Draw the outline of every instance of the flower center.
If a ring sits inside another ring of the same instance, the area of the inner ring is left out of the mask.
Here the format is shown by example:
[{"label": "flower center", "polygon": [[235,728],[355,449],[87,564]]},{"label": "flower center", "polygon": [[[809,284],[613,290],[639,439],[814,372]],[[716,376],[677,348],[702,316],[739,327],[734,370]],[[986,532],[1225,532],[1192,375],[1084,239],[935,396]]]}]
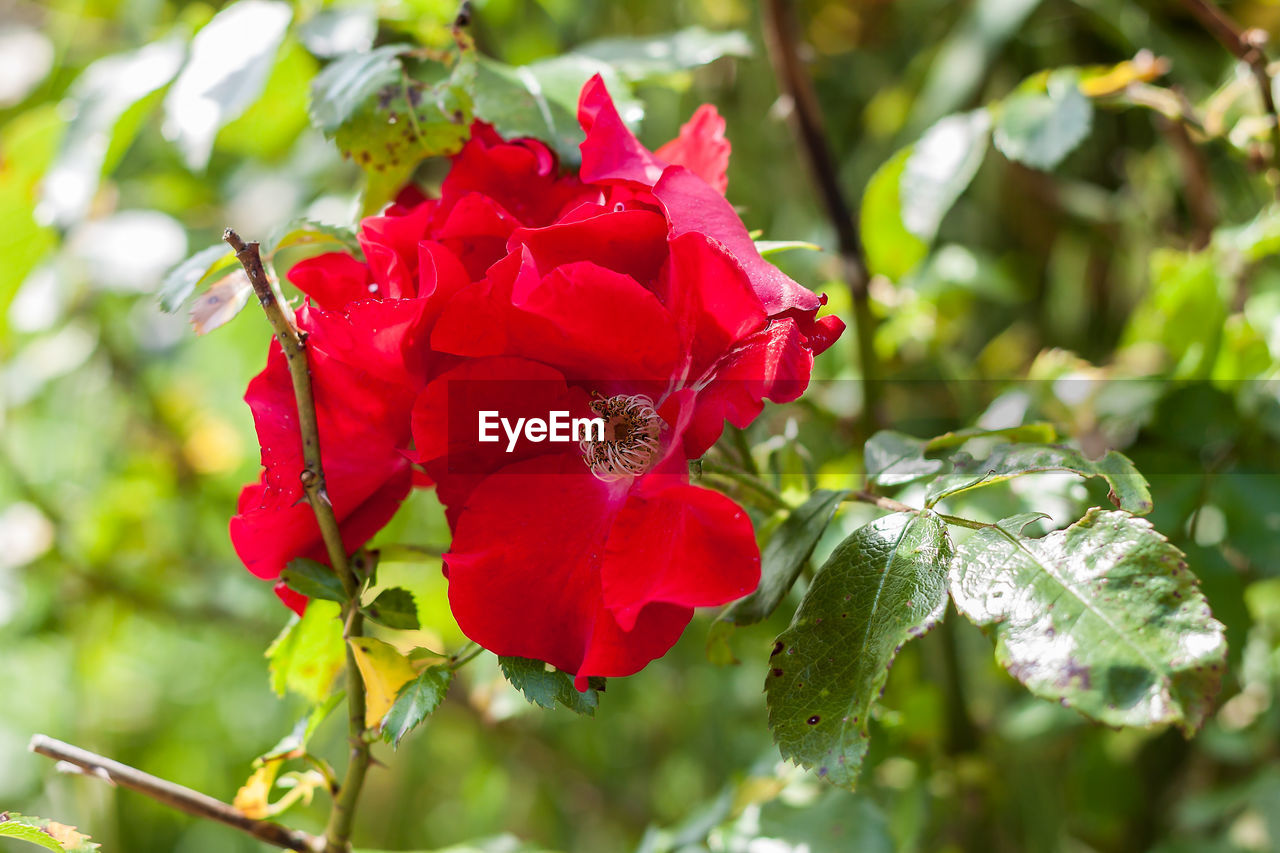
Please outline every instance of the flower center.
[{"label": "flower center", "polygon": [[605,421],[604,440],[582,440],[580,446],[586,463],[595,477],[603,482],[613,482],[638,476],[646,472],[656,459],[660,448],[659,434],[666,424],[656,411],[653,401],[646,395],[622,395],[590,401],[589,408]]}]

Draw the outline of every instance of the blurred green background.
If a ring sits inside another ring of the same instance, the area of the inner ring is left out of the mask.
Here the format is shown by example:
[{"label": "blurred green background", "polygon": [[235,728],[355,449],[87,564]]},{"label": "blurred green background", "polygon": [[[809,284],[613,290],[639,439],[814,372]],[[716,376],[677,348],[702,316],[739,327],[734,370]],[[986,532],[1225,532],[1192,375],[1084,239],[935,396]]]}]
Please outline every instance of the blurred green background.
[{"label": "blurred green background", "polygon": [[[1153,481],[1156,525],[1187,552],[1231,641],[1231,669],[1214,716],[1194,742],[1171,732],[1111,732],[1030,696],[992,662],[990,641],[962,621],[907,647],[891,674],[859,793],[836,792],[776,760],[761,694],[768,650],[793,607],[731,639],[740,666],[713,667],[704,650],[709,619],[700,616],[673,653],[632,678],[611,680],[595,719],[533,709],[504,683],[491,656],[470,665],[442,708],[395,753],[381,744],[356,827],[357,846],[425,850],[507,832],[552,850],[876,851],[880,850],[1187,851],[1280,849],[1280,453],[1280,262],[1280,229],[1251,80],[1178,3],[1095,0],[807,0],[794,7],[844,189],[856,201],[877,167],[943,115],[1004,97],[1033,72],[1063,65],[1116,64],[1147,48],[1172,63],[1160,84],[1220,123],[1199,140],[1148,109],[1099,101],[1087,139],[1050,175],[988,153],[975,181],[946,218],[929,259],[908,274],[871,282],[889,424],[923,436],[971,423],[993,402],[1057,422],[1088,446],[1120,446]],[[263,652],[285,621],[285,610],[235,559],[225,531],[240,486],[258,475],[257,446],[242,389],[264,362],[269,327],[253,309],[204,338],[155,305],[162,274],[232,226],[253,240],[300,216],[350,227],[359,212],[360,171],[308,124],[308,82],[335,51],[436,35],[454,6],[441,0],[293,4],[286,34],[270,46],[264,79],[241,79],[214,120],[172,94],[187,44],[223,5],[155,0],[0,2],[0,807],[76,824],[111,851],[256,851],[255,842],[90,780],[56,776],[49,761],[26,753],[28,736],[41,731],[228,800],[305,706],[271,693]],[[721,109],[734,147],[728,197],[767,238],[833,244],[765,54],[757,7],[743,0],[573,3],[566,0],[478,0],[472,28],[481,51],[514,65],[556,55],[597,38],[659,34],[695,26],[742,33],[753,52],[642,82],[640,138],[655,148],[704,100]],[[791,422],[831,486],[856,485],[862,438],[852,335],[819,361],[822,379],[803,403],[771,411],[748,434],[763,459]],[[975,503],[994,518],[1028,506],[1073,519],[1091,495],[1071,479],[1036,477]],[[778,262],[842,313],[851,305],[832,253],[788,252]],[[386,566],[415,590],[432,634],[454,641],[437,563]],[[416,495],[380,540],[445,545],[446,532],[429,493]],[[1280,3],[1226,3],[1241,23],[1280,33]],[[817,558],[873,513],[852,506],[826,536]],[[1061,378],[1121,380],[1081,399],[1053,384]],[[328,803],[323,794],[285,819],[314,832]],[[318,734],[318,752],[340,759],[344,734],[332,723]]]}]

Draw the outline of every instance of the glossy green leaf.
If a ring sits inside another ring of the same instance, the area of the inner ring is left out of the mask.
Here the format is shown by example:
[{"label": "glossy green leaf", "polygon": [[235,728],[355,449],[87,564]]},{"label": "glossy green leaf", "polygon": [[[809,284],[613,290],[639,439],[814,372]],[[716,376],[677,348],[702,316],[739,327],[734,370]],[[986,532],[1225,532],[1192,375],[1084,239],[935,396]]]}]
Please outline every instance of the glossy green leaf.
[{"label": "glossy green leaf", "polygon": [[799,507],[795,508],[771,536],[761,555],[761,581],[755,592],[728,607],[720,618],[740,625],[753,624],[767,618],[779,605],[795,583],[847,492],[841,491],[817,490]]},{"label": "glossy green leaf", "polygon": [[542,662],[531,659],[499,656],[499,664],[504,675],[513,686],[522,692],[529,701],[545,709],[555,708],[558,704],[580,714],[594,715],[605,680],[597,677],[590,677],[588,691],[578,692],[574,686],[574,678],[567,673],[550,668]]},{"label": "glossy green leaf", "polygon": [[345,601],[347,597],[340,580],[332,569],[316,561],[305,558],[297,558],[290,561],[282,573],[281,578],[289,588],[312,599],[321,599],[339,602]]},{"label": "glossy green leaf", "polygon": [[1225,665],[1226,646],[1223,626],[1213,618],[1183,555],[1146,521],[1121,511],[1094,509],[1073,526],[1036,540],[1019,534],[1026,518],[1018,518],[977,532],[957,550],[950,576],[950,590],[959,610],[975,623],[992,627],[1001,664],[1036,695],[1062,702],[1103,723],[1120,726],[1172,724],[1189,733],[1198,728],[1211,708]]},{"label": "glossy green leaf", "polygon": [[1128,512],[1141,515],[1150,512],[1153,506],[1147,482],[1127,457],[1117,451],[1110,451],[1099,460],[1090,460],[1080,450],[1063,445],[1027,445],[1011,444],[996,447],[988,457],[978,460],[968,457],[956,456],[953,460],[954,470],[930,483],[926,496],[926,505],[931,506],[942,500],[968,490],[996,483],[1027,474],[1055,471],[1071,472],[1086,477],[1102,477],[1110,488],[1108,497],[1114,505]]},{"label": "glossy green leaf", "polygon": [[231,270],[236,263],[234,252],[225,244],[217,244],[197,252],[172,269],[162,280],[158,294],[158,298],[162,309],[167,312],[176,312],[191,295],[200,284],[214,279],[220,274]]},{"label": "glossy green leaf", "polygon": [[373,621],[394,629],[407,630],[418,630],[420,626],[416,604],[413,595],[406,589],[396,587],[382,590],[372,603],[363,608],[366,615]]},{"label": "glossy green leaf", "polygon": [[700,26],[693,26],[675,32],[653,36],[608,38],[590,42],[575,48],[574,53],[607,63],[626,79],[638,81],[699,67],[726,56],[746,57],[752,55],[752,44],[741,31],[711,32]]},{"label": "glossy green leaf", "polygon": [[190,169],[202,170],[208,162],[218,130],[245,111],[262,93],[274,65],[276,53],[284,39],[293,14],[289,4],[272,0],[241,0],[218,12],[194,37],[188,61],[169,90],[165,100],[165,130],[176,143]]},{"label": "glossy green leaf", "polygon": [[298,694],[313,704],[320,704],[328,697],[333,684],[345,661],[345,652],[339,606],[333,602],[322,600],[311,600],[301,618],[294,616],[267,650],[272,689],[282,697],[286,691]]},{"label": "glossy green leaf", "polygon": [[994,133],[994,144],[1007,158],[1039,170],[1052,170],[1085,139],[1092,127],[1093,104],[1079,89],[1075,72],[1065,70],[1048,75],[1045,91],[1019,90],[1004,100],[998,109]]},{"label": "glossy green leaf", "polygon": [[874,274],[883,275],[892,280],[897,281],[913,270],[926,256],[929,245],[908,229],[903,221],[901,185],[904,172],[913,149],[909,147],[902,149],[877,169],[868,183],[862,201],[859,224],[868,268]]},{"label": "glossy green leaf", "polygon": [[576,164],[580,158],[578,147],[584,137],[577,120],[577,106],[582,86],[595,74],[600,74],[624,121],[632,125],[638,123],[643,114],[643,105],[629,94],[628,88],[611,66],[597,59],[582,55],[568,54],[517,67],[482,57],[477,63],[474,98],[476,117],[488,122],[507,138],[534,137],[550,144],[565,165]]},{"label": "glossy green leaf", "polygon": [[947,116],[932,125],[912,147],[900,179],[901,220],[906,230],[926,243],[932,243],[945,215],[968,186],[984,160],[990,134],[990,118],[987,109],[978,109],[971,112]]},{"label": "glossy green leaf", "polygon": [[864,464],[866,475],[872,485],[888,487],[905,485],[937,474],[947,468],[944,460],[925,458],[928,442],[903,433],[886,430],[873,434],[864,445]]},{"label": "glossy green leaf", "polygon": [[381,730],[383,739],[397,747],[402,738],[436,710],[443,700],[454,675],[453,671],[446,667],[434,666],[425,669],[414,679],[401,688],[391,708],[383,719]]},{"label": "glossy green leaf", "polygon": [[838,546],[816,576],[787,631],[778,637],[766,681],[769,724],[783,757],[810,768],[837,785],[853,788],[867,750],[869,715],[899,648],[910,639],[925,632],[942,617],[946,602],[946,581],[952,550],[943,521],[931,513],[899,513],[881,518],[859,529]]},{"label": "glossy green leaf", "polygon": [[1039,422],[1000,429],[991,429],[971,428],[952,431],[927,440],[925,451],[931,453],[960,446],[975,439],[997,438],[1012,443],[1050,443],[1056,441],[1058,437],[1057,430],[1052,424]]},{"label": "glossy green leaf", "polygon": [[374,94],[386,87],[400,82],[404,71],[400,56],[411,49],[411,45],[396,44],[383,46],[370,51],[351,53],[338,58],[323,69],[312,81],[309,113],[313,125],[327,134],[333,134]]}]

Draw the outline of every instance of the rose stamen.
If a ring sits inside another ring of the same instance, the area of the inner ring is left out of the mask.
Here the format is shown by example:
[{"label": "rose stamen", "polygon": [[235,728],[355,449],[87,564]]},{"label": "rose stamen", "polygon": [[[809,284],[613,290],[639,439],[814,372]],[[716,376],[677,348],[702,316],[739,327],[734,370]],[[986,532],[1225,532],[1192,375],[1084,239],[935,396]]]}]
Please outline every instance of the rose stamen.
[{"label": "rose stamen", "polygon": [[589,405],[590,409],[605,421],[604,440],[582,440],[580,445],[586,464],[597,479],[606,482],[614,482],[639,476],[647,472],[656,459],[661,446],[660,434],[665,425],[649,396],[638,395],[619,395],[606,399],[593,400]]}]

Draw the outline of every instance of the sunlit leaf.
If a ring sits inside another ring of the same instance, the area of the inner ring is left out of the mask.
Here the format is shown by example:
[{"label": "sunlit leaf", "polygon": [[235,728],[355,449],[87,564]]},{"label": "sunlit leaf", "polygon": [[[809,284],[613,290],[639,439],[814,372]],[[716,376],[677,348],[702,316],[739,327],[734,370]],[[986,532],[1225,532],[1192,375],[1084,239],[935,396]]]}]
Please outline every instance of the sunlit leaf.
[{"label": "sunlit leaf", "polygon": [[927,631],[942,616],[946,601],[946,578],[952,550],[943,522],[931,513],[897,513],[862,527],[839,545],[815,577],[788,629],[777,638],[766,683],[769,724],[783,757],[817,771],[818,775],[842,787],[854,787],[867,749],[869,715],[899,648],[908,640]]},{"label": "sunlit leaf", "polygon": [[353,6],[320,9],[298,27],[298,36],[309,51],[319,57],[337,57],[371,50],[376,36],[378,24],[376,10],[371,6]]},{"label": "sunlit leaf", "polygon": [[92,841],[89,836],[78,831],[75,827],[47,819],[20,814],[16,812],[0,812],[0,838],[9,838],[24,841],[62,853],[90,853],[100,850],[100,845]]},{"label": "sunlit leaf", "polygon": [[554,709],[558,704],[580,714],[594,715],[599,701],[598,693],[604,689],[604,678],[589,678],[589,689],[584,692],[576,691],[572,675],[548,667],[542,661],[513,657],[499,657],[499,663],[503,674],[514,687],[521,691],[530,702],[546,709]]},{"label": "sunlit leaf", "polygon": [[752,44],[741,31],[711,32],[700,26],[694,26],[672,33],[652,36],[606,38],[577,46],[572,52],[608,63],[625,78],[638,81],[699,67],[726,56],[746,57],[752,55]]},{"label": "sunlit leaf", "polygon": [[1008,158],[1034,168],[1048,171],[1054,168],[1085,139],[1091,129],[1093,110],[1092,104],[1079,89],[1075,72],[1064,71],[1048,75],[1045,92],[1021,90],[1006,98],[998,108],[994,136],[995,146]]},{"label": "sunlit leaf", "polygon": [[345,691],[337,691],[331,695],[322,703],[314,707],[296,723],[292,730],[273,747],[254,761],[261,762],[298,757],[304,753],[308,742],[320,725],[345,697]]},{"label": "sunlit leaf", "polygon": [[200,171],[207,164],[218,130],[249,107],[263,91],[292,17],[289,4],[272,0],[241,0],[220,11],[196,35],[192,42],[190,57],[165,98],[165,131],[177,144],[190,168]]},{"label": "sunlit leaf", "polygon": [[868,268],[874,274],[883,275],[896,282],[914,269],[927,254],[928,244],[907,229],[902,217],[902,178],[913,149],[908,147],[902,149],[877,169],[869,181],[863,196],[859,224]]},{"label": "sunlit leaf", "polygon": [[416,604],[413,596],[408,590],[398,587],[383,590],[373,602],[363,608],[366,615],[373,621],[394,629],[407,630],[419,630],[420,624]]},{"label": "sunlit leaf", "polygon": [[397,747],[402,738],[435,711],[443,700],[454,675],[453,671],[446,667],[432,666],[425,669],[412,680],[402,686],[394,702],[382,721],[382,736],[385,741]]},{"label": "sunlit leaf", "polygon": [[944,460],[925,458],[929,442],[895,431],[885,430],[873,434],[864,446],[864,465],[866,474],[871,485],[890,487],[903,485],[938,474],[946,468]]},{"label": "sunlit leaf", "polygon": [[321,600],[311,600],[302,618],[294,617],[267,650],[266,655],[270,663],[271,684],[276,693],[283,696],[286,690],[297,694],[313,704],[320,704],[328,697],[334,681],[344,665],[345,657],[339,606],[333,602]]},{"label": "sunlit leaf", "polygon": [[996,483],[1027,474],[1055,471],[1075,473],[1085,477],[1100,477],[1106,481],[1110,489],[1108,496],[1115,506],[1135,514],[1145,514],[1151,511],[1153,504],[1147,482],[1127,457],[1117,451],[1110,451],[1098,460],[1090,460],[1080,450],[1063,445],[1029,445],[1012,444],[998,446],[984,459],[957,457],[953,459],[954,471],[938,478],[928,488],[926,502],[928,506],[967,490]]},{"label": "sunlit leaf", "polygon": [[354,637],[349,640],[351,650],[362,677],[365,688],[366,711],[365,724],[367,728],[374,728],[381,722],[393,705],[401,688],[418,675],[408,659],[388,643],[369,637]]},{"label": "sunlit leaf", "polygon": [[242,269],[237,268],[231,270],[229,274],[212,284],[201,294],[193,300],[190,317],[193,328],[197,335],[208,334],[233,319],[246,306],[253,287]]},{"label": "sunlit leaf", "polygon": [[112,137],[121,118],[132,106],[169,83],[177,73],[185,54],[184,44],[178,38],[150,43],[134,52],[106,57],[89,65],[73,83],[68,95],[67,106],[73,113],[57,155],[45,176],[41,190],[42,202],[52,222],[65,226],[84,218],[96,193],[111,144],[126,146],[138,128],[136,123],[121,132],[130,138],[116,142]]},{"label": "sunlit leaf", "polygon": [[382,46],[370,51],[350,53],[340,57],[324,68],[313,80],[311,86],[310,117],[316,127],[328,134],[333,134],[374,94],[389,85],[399,83],[405,71],[399,56],[411,49],[412,45],[397,44]]},{"label": "sunlit leaf", "polygon": [[1050,423],[1036,422],[1012,427],[996,429],[969,428],[952,431],[928,440],[925,444],[925,451],[931,453],[960,446],[975,439],[997,438],[1011,443],[1050,443],[1058,438],[1057,429]]},{"label": "sunlit leaf", "polygon": [[158,297],[162,309],[168,312],[176,312],[201,283],[215,279],[222,273],[231,271],[236,263],[234,254],[230,248],[224,244],[217,244],[197,252],[189,257],[166,274],[160,285]]},{"label": "sunlit leaf", "polygon": [[752,594],[729,606],[720,618],[741,625],[753,624],[767,618],[778,606],[793,586],[846,494],[842,491],[817,490],[802,505],[792,510],[787,518],[774,532],[762,552],[760,585]]},{"label": "sunlit leaf", "polygon": [[985,108],[954,115],[941,119],[928,129],[912,148],[901,177],[900,194],[902,223],[909,232],[929,244],[936,236],[944,216],[968,186],[984,159],[990,134],[990,116]]},{"label": "sunlit leaf", "polygon": [[577,120],[577,104],[582,87],[592,75],[600,73],[623,120],[634,126],[643,115],[643,105],[634,98],[611,66],[591,57],[570,54],[516,67],[483,57],[477,64],[475,87],[475,116],[491,124],[507,138],[532,137],[545,141],[553,147],[564,164],[573,165],[581,159],[578,148],[584,137]]},{"label": "sunlit leaf", "polygon": [[1037,695],[1059,701],[1109,725],[1145,726],[1170,723],[1189,733],[1197,729],[1212,706],[1225,665],[1224,627],[1213,618],[1182,553],[1143,520],[1122,512],[1093,509],[1075,525],[1035,540],[1020,535],[1025,517],[1006,521],[998,528],[980,529],[957,550],[950,577],[951,594],[959,610],[974,622],[993,628],[1000,663]]},{"label": "sunlit leaf", "polygon": [[20,823],[10,818],[0,821],[0,838],[9,838],[28,842],[59,853],[63,853],[64,849],[52,836],[43,830],[34,826]]},{"label": "sunlit leaf", "polygon": [[271,255],[282,250],[303,246],[332,246],[334,250],[345,251],[362,260],[363,254],[355,234],[351,229],[305,219],[297,219],[287,223],[276,231],[265,243]]},{"label": "sunlit leaf", "polygon": [[280,577],[289,588],[310,598],[341,602],[346,601],[347,596],[340,580],[332,569],[316,561],[305,558],[296,558],[289,562]]}]

